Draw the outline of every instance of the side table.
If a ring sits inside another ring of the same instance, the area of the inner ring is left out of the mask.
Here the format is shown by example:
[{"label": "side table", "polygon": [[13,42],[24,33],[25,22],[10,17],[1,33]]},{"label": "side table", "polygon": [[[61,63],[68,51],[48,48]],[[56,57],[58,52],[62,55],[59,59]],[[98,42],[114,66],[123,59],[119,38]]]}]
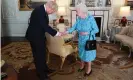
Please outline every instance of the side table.
[{"label": "side table", "polygon": [[65,42],[70,41],[73,37],[73,35],[71,34],[67,34],[62,36]]},{"label": "side table", "polygon": [[115,34],[117,34],[121,31],[123,27],[117,26],[119,27],[112,27],[111,30],[111,41],[114,41],[115,40],[115,36],[114,38]]}]

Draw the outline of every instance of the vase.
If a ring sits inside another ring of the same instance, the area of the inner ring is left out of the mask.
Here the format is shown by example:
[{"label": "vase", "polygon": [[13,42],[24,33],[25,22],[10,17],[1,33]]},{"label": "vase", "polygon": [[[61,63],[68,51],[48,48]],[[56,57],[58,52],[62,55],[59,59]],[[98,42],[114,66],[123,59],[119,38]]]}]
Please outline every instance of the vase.
[{"label": "vase", "polygon": [[97,7],[105,7],[105,0],[98,0],[97,3]]},{"label": "vase", "polygon": [[106,6],[111,6],[111,0],[106,0]]},{"label": "vase", "polygon": [[105,31],[106,39],[105,43],[106,41],[106,43],[110,43],[111,31],[111,29],[109,29]]},{"label": "vase", "polygon": [[71,2],[70,6],[73,6],[71,7],[75,6],[75,0],[71,0]]}]

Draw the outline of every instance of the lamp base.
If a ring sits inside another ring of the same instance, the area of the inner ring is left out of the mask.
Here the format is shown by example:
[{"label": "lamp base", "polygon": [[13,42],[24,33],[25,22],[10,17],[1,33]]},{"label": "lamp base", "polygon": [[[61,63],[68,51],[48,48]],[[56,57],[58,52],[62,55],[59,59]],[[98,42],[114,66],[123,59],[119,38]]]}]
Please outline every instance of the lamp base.
[{"label": "lamp base", "polygon": [[64,23],[64,19],[63,16],[60,16],[59,23]]},{"label": "lamp base", "polygon": [[127,23],[127,21],[126,17],[122,17],[121,22],[122,26],[125,27]]}]

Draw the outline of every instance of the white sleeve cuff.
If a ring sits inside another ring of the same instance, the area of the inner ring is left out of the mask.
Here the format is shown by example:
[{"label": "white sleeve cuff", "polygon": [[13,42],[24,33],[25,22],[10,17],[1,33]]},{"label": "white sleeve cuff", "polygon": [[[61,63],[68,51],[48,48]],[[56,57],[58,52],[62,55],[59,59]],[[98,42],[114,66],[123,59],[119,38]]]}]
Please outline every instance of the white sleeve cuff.
[{"label": "white sleeve cuff", "polygon": [[60,34],[58,31],[57,34],[54,36],[59,36]]}]

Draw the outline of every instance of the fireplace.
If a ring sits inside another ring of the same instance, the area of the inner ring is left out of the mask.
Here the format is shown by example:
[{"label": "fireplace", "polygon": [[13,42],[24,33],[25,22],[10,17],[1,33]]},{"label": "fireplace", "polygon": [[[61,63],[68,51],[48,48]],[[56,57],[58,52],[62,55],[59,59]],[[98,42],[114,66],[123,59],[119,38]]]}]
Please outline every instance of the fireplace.
[{"label": "fireplace", "polygon": [[102,23],[100,22],[102,22],[102,18],[100,17],[94,17],[96,21],[97,25],[99,29],[99,31],[96,35],[96,37],[100,37],[101,27]]}]

